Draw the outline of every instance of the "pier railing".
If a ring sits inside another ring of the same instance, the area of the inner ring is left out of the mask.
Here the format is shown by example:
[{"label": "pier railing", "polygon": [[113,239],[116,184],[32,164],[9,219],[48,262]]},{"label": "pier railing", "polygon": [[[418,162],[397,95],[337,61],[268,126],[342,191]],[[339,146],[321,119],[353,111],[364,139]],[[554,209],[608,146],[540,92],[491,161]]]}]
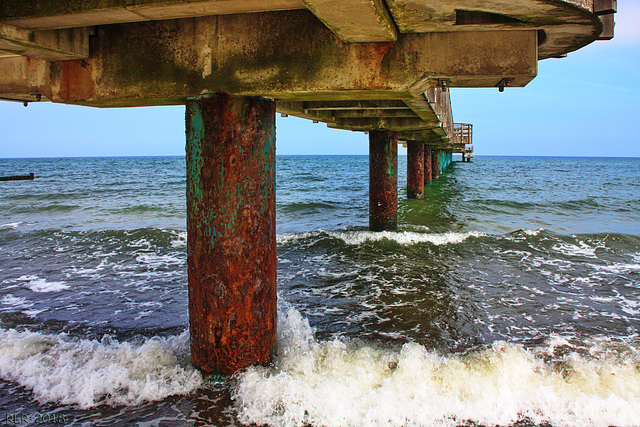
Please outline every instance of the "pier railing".
[{"label": "pier railing", "polygon": [[464,123],[454,123],[453,126],[453,140],[454,152],[458,153],[462,153],[463,159],[469,159],[473,157],[473,145],[472,147],[473,139],[473,125]]}]

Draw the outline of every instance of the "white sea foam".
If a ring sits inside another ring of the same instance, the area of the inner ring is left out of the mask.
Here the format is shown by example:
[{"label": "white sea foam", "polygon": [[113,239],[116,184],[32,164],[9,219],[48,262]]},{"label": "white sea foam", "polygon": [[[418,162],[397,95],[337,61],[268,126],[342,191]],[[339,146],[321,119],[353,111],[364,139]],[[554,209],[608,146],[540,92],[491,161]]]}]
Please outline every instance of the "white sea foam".
[{"label": "white sea foam", "polygon": [[36,398],[43,402],[57,402],[63,404],[75,404],[82,408],[89,408],[100,404],[119,405],[137,405],[143,402],[162,399],[169,395],[189,393],[203,384],[202,376],[188,363],[188,333],[168,338],[150,338],[140,347],[104,338],[101,342],[93,340],[74,340],[63,334],[53,335],[0,329],[0,377],[16,382],[33,391]]},{"label": "white sea foam", "polygon": [[626,274],[640,271],[640,264],[617,263],[613,263],[608,265],[594,265],[593,268],[600,272],[615,274]]},{"label": "white sea foam", "polygon": [[145,264],[151,268],[159,268],[171,265],[179,265],[184,263],[186,261],[184,259],[174,255],[160,255],[153,252],[147,253],[141,253],[136,256],[136,261],[141,264]]},{"label": "white sea foam", "polygon": [[233,395],[241,422],[282,426],[319,425],[328,426],[407,425],[454,426],[469,420],[488,425],[507,425],[528,416],[535,423],[547,422],[560,426],[628,426],[640,424],[640,374],[637,360],[606,357],[585,359],[573,351],[556,365],[544,362],[542,356],[569,342],[561,337],[554,337],[537,352],[504,342],[496,342],[490,348],[463,356],[441,356],[415,343],[406,343],[400,351],[351,344],[338,340],[323,342],[316,341],[307,321],[291,309],[280,321],[278,362],[274,368],[254,367],[237,376],[238,383]]},{"label": "white sea foam", "polygon": [[396,242],[401,245],[406,246],[422,243],[430,243],[434,245],[438,245],[455,244],[460,243],[471,237],[482,237],[487,235],[478,231],[463,233],[454,232],[442,233],[424,233],[408,231],[384,231],[380,232],[366,231],[347,231],[343,232],[335,231],[316,231],[312,232],[277,235],[277,243],[282,245],[287,244],[298,243],[302,240],[317,238],[326,236],[332,238],[341,240],[348,245],[360,245],[369,242],[375,242],[384,240]]},{"label": "white sea foam", "polygon": [[8,306],[7,308],[11,310],[14,309],[20,309],[27,308],[33,306],[33,303],[23,297],[17,297],[12,294],[4,295],[0,301],[3,305]]},{"label": "white sea foam", "polygon": [[69,285],[64,282],[59,281],[55,281],[49,282],[45,279],[37,277],[38,276],[29,275],[27,276],[22,276],[16,280],[20,281],[25,282],[25,286],[34,292],[42,293],[49,292],[57,292],[62,290],[69,289]]},{"label": "white sea foam", "polygon": [[3,229],[15,229],[23,222],[15,222],[13,223],[9,223],[0,225],[0,230]]},{"label": "white sea foam", "polygon": [[528,229],[524,230],[522,230],[523,233],[529,236],[538,236],[540,232],[544,231],[543,230],[543,229],[534,230]]},{"label": "white sea foam", "polygon": [[583,241],[579,241],[578,245],[566,243],[562,243],[554,245],[552,249],[566,255],[573,256],[581,256],[591,258],[597,258],[596,250],[602,248],[606,247],[603,245],[591,246]]},{"label": "white sea foam", "polygon": [[175,239],[170,242],[172,248],[183,248],[187,246],[187,232],[185,231],[183,232],[176,232],[175,235],[176,233]]}]

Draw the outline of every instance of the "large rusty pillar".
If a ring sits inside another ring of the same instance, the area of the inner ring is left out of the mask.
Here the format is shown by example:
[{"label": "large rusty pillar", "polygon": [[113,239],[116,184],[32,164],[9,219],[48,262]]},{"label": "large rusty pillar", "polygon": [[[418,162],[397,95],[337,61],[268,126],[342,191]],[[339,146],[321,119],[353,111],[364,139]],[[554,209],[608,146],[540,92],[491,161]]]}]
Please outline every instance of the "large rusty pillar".
[{"label": "large rusty pillar", "polygon": [[431,182],[432,178],[432,151],[430,145],[425,145],[424,148],[424,183],[425,185]]},{"label": "large rusty pillar", "polygon": [[407,141],[407,198],[420,199],[424,197],[424,148],[425,144],[421,141]]},{"label": "large rusty pillar", "polygon": [[439,177],[439,167],[438,156],[439,150],[437,149],[433,149],[432,152],[432,179],[438,179]]},{"label": "large rusty pillar", "polygon": [[369,136],[370,152],[369,150],[370,175],[369,198],[369,228],[374,231],[393,230],[397,229],[397,144],[398,136],[396,132],[382,131],[370,131]]},{"label": "large rusty pillar", "polygon": [[231,374],[250,365],[270,363],[276,344],[276,251],[275,228],[275,102],[261,98],[233,97],[223,93],[188,100],[186,107],[188,274],[189,305],[192,364],[205,374]]}]

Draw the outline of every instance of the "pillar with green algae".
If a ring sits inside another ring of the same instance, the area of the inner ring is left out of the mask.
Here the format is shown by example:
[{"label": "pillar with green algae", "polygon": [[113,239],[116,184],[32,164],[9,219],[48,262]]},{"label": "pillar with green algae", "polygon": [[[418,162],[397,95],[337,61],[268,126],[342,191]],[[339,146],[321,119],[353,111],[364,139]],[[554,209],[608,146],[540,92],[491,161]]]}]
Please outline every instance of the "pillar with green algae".
[{"label": "pillar with green algae", "polygon": [[205,375],[229,375],[253,364],[269,364],[274,353],[276,344],[276,257],[275,212],[275,101],[250,97],[235,97],[224,94],[212,94],[189,100],[186,105],[187,159],[187,248],[189,308],[192,364]]}]

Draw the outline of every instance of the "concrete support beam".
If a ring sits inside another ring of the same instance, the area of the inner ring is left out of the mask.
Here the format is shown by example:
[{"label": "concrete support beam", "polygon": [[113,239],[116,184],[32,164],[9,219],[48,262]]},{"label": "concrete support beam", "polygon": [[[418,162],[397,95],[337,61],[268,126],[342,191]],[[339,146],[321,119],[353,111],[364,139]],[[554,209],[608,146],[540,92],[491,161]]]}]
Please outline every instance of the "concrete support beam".
[{"label": "concrete support beam", "polygon": [[601,33],[598,37],[598,40],[609,40],[613,39],[614,35],[615,22],[614,13],[608,13],[606,14],[600,14],[599,17],[603,25],[603,29]]},{"label": "concrete support beam", "polygon": [[617,11],[617,0],[593,0],[593,12],[598,15],[616,13]]},{"label": "concrete support beam", "polygon": [[471,32],[504,30],[541,29],[539,59],[554,57],[573,51],[592,42],[597,35],[601,27],[591,9],[594,0],[494,0],[472,1],[450,0],[385,0],[401,33],[424,32]]},{"label": "concrete support beam", "polygon": [[42,96],[49,90],[49,82],[48,73],[50,70],[50,63],[46,61],[27,57],[16,57],[0,58],[0,98],[5,99],[34,102],[39,99],[46,100],[46,96]]},{"label": "concrete support beam", "polygon": [[397,40],[398,34],[395,24],[383,0],[355,0],[351,1],[337,0],[301,0],[305,5],[330,29],[344,42],[392,42]]},{"label": "concrete support beam", "polygon": [[424,165],[424,150],[425,144],[420,141],[407,141],[407,198],[420,199],[424,198]]},{"label": "concrete support beam", "polygon": [[431,183],[432,177],[432,151],[430,146],[425,144],[424,147],[424,185]]},{"label": "concrete support beam", "polygon": [[305,7],[300,0],[249,0],[235,1],[223,0],[102,0],[56,1],[3,0],[0,4],[0,20],[21,28],[41,29],[83,27],[97,25],[183,18],[216,15],[250,13],[279,10],[302,9]]},{"label": "concrete support beam", "polygon": [[[89,58],[81,61],[53,62],[44,76],[50,83],[45,97],[56,102],[108,107],[184,104],[186,99],[205,93],[221,92],[244,96],[261,96],[279,100],[304,101],[340,99],[411,100],[436,84],[439,77],[449,77],[452,86],[493,87],[503,78],[513,78],[512,86],[523,86],[535,77],[537,68],[537,32],[532,30],[450,33],[402,34],[395,43],[343,43],[309,12],[305,10],[233,15],[103,26],[97,27],[96,44]],[[84,86],[82,91],[67,91],[72,87]],[[0,98],[6,88],[0,86]],[[0,74],[5,72],[0,61]]]},{"label": "concrete support beam", "polygon": [[270,363],[276,344],[276,251],[275,228],[275,102],[257,98],[236,98],[222,93],[189,100],[186,107],[187,143],[187,207],[189,307],[192,363],[205,374],[231,374],[250,365]]},{"label": "concrete support beam", "polygon": [[89,28],[84,28],[57,30],[33,31],[26,30],[3,24],[0,24],[0,53],[13,54],[50,61],[60,61],[76,59],[83,59],[89,57]]},{"label": "concrete support beam", "polygon": [[378,130],[369,132],[369,166],[370,170],[369,201],[369,227],[372,231],[395,230],[397,226],[397,211],[398,207],[397,196],[397,151],[398,135],[394,132]]}]

